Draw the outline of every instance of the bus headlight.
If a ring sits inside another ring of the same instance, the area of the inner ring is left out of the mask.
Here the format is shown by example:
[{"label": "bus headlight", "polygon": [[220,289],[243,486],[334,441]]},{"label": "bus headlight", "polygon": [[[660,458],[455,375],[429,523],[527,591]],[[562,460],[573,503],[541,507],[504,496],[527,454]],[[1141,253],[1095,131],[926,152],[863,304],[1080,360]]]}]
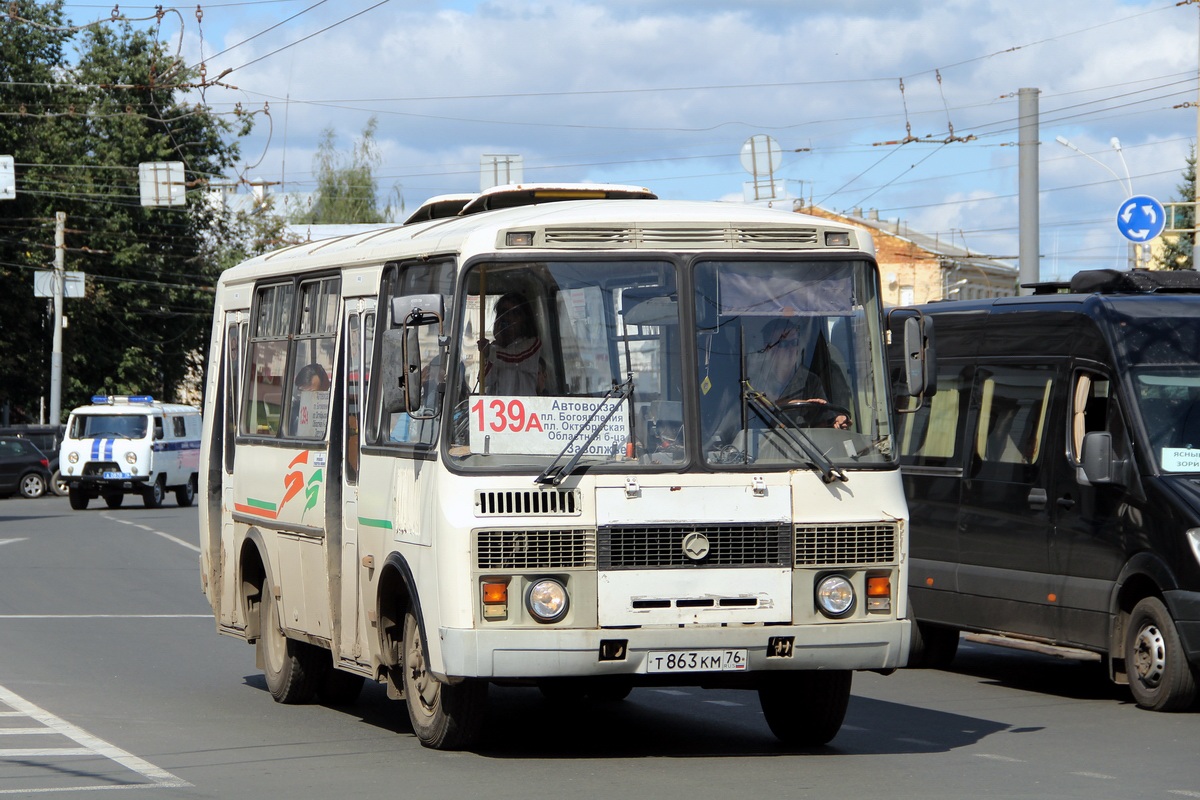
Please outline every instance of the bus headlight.
[{"label": "bus headlight", "polygon": [[540,622],[554,622],[562,618],[566,612],[569,604],[567,592],[562,583],[554,579],[542,579],[532,583],[526,593],[525,599],[527,608],[531,615]]},{"label": "bus headlight", "polygon": [[75,464],[79,461],[79,457],[78,452],[72,451],[68,454],[67,459],[70,464]]},{"label": "bus headlight", "polygon": [[816,590],[816,599],[818,607],[825,616],[833,618],[844,616],[855,606],[855,593],[850,581],[843,575],[834,574],[827,576],[820,581]]},{"label": "bus headlight", "polygon": [[130,451],[125,454],[125,459],[127,463],[131,465],[136,464],[137,460],[137,456],[136,452]]}]

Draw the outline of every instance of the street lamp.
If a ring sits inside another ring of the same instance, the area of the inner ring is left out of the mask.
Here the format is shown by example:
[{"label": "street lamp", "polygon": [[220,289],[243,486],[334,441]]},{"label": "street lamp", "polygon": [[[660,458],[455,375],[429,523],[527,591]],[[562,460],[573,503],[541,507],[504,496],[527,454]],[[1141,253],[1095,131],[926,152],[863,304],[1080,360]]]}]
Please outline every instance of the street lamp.
[{"label": "street lamp", "polygon": [[[1117,181],[1121,191],[1125,192],[1125,198],[1133,197],[1132,183],[1127,165],[1124,158],[1119,139],[1115,136],[1110,139],[1110,146],[1117,151],[1123,165],[1126,176],[1124,182],[1119,175],[1106,164],[1083,151],[1060,134],[1055,140],[1060,144],[1084,156],[1110,173]],[[1142,255],[1141,245],[1130,241],[1128,249],[1128,258],[1133,267],[1140,267]]]},{"label": "street lamp", "polygon": [[[1064,137],[1060,135],[1056,137],[1056,141],[1060,144],[1082,155],[1100,166],[1111,174],[1117,181],[1122,191],[1127,191],[1126,198],[1133,195],[1131,183],[1127,186],[1118,174],[1107,165],[1082,150]],[[1124,164],[1124,158],[1121,152],[1119,140],[1115,137],[1111,141],[1112,146],[1121,154],[1122,161]],[[1128,170],[1126,166],[1127,180],[1128,178]]]}]

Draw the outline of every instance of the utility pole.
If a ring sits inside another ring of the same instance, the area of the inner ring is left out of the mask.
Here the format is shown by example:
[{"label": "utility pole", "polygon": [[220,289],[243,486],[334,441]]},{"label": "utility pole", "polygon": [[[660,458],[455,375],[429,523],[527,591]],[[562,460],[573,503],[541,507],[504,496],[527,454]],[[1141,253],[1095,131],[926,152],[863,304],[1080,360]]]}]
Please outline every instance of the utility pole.
[{"label": "utility pole", "polygon": [[[1038,95],[1040,90],[1035,88],[1023,88],[1018,91],[1019,113],[1019,282],[1023,284],[1040,281],[1039,244],[1040,240],[1039,219],[1039,152]],[[1022,294],[1031,294],[1031,290],[1021,289]]]},{"label": "utility pole", "polygon": [[51,368],[50,407],[49,424],[56,425],[61,424],[62,339],[63,317],[63,300],[65,276],[64,267],[65,245],[65,226],[66,216],[65,212],[56,212],[55,221],[55,242],[53,288],[54,324]]}]

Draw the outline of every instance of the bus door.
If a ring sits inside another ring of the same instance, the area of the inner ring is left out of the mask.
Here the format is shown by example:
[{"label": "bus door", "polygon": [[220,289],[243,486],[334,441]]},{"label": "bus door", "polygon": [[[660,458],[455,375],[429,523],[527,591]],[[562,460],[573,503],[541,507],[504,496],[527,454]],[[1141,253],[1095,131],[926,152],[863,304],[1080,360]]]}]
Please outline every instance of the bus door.
[{"label": "bus door", "polygon": [[1054,604],[1059,587],[1049,559],[1055,516],[1053,475],[1061,448],[1063,382],[1057,364],[979,364],[977,368],[972,402],[977,422],[968,449],[958,522],[960,563],[957,588],[965,603],[979,605],[967,612],[984,628],[1021,631],[1034,636],[1052,636],[1057,614]]},{"label": "bus door", "polygon": [[[236,441],[238,433],[246,336],[250,315],[245,309],[226,312],[223,328],[222,367],[224,371],[222,384],[224,388],[223,407],[222,464],[220,472],[222,514],[210,516],[223,526],[218,546],[227,550],[219,555],[219,565],[232,565],[237,563],[236,538],[233,534],[232,512],[235,506],[234,469],[236,458]],[[238,607],[236,600],[237,580],[220,580],[221,601],[221,623],[234,625],[233,617]],[[211,557],[218,557],[214,551]]]},{"label": "bus door", "polygon": [[360,572],[366,569],[361,562],[359,534],[359,478],[361,463],[362,428],[374,325],[376,298],[348,298],[345,311],[344,366],[344,380],[339,382],[344,389],[342,428],[342,502],[341,595],[340,599],[341,617],[338,650],[342,657],[365,661],[366,621],[361,600],[360,586],[366,579]]}]

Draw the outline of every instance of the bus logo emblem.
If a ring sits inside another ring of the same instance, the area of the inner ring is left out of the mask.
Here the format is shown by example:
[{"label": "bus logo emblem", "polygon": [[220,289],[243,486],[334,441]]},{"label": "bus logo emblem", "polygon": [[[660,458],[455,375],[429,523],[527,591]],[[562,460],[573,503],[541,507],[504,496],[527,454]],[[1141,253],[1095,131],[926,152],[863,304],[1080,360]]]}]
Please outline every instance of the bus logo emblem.
[{"label": "bus logo emblem", "polygon": [[685,555],[693,561],[700,561],[706,558],[710,554],[711,545],[707,536],[702,533],[696,532],[692,532],[685,536],[682,541],[682,548]]}]

